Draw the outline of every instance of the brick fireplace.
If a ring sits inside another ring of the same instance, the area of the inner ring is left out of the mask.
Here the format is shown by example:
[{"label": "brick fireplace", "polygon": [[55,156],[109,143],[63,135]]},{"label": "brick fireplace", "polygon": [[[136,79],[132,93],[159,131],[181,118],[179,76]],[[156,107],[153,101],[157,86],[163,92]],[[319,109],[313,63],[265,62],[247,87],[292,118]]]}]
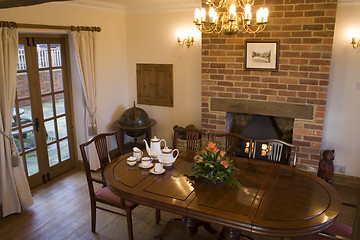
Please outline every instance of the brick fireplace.
[{"label": "brick fireplace", "polygon": [[[270,9],[269,22],[265,31],[254,35],[246,34],[239,34],[232,36],[209,34],[202,34],[202,129],[212,132],[227,132],[227,113],[259,114],[269,116],[287,117],[294,119],[292,143],[299,146],[297,168],[316,173],[320,156],[320,151],[329,79],[330,65],[337,4],[337,0],[256,0],[253,9],[257,9],[264,5]],[[275,72],[267,71],[250,71],[244,70],[244,45],[245,39],[268,40],[280,40],[279,70]]]}]

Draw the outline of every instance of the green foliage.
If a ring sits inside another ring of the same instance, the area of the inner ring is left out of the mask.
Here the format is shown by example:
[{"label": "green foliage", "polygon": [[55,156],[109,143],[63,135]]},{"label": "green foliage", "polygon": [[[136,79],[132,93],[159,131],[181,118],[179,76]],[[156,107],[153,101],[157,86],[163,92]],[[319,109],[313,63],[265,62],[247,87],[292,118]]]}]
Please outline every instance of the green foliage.
[{"label": "green foliage", "polygon": [[217,148],[216,143],[209,141],[205,149],[198,148],[197,154],[194,158],[193,164],[191,165],[192,175],[196,177],[204,177],[210,179],[214,184],[218,180],[228,185],[232,185],[239,186],[241,185],[237,180],[234,175],[238,173],[238,169],[234,165],[233,161],[226,156],[226,152],[221,150]]}]

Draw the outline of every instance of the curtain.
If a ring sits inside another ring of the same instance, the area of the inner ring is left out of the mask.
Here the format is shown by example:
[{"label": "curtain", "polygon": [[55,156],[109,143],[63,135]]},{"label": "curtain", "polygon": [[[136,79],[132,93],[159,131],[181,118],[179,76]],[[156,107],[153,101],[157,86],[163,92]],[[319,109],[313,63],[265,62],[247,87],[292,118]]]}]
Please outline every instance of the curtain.
[{"label": "curtain", "polygon": [[[91,31],[73,31],[72,34],[76,56],[77,63],[78,69],[81,79],[81,83],[84,96],[86,104],[86,117],[85,121],[87,127],[85,131],[85,138],[88,140],[99,132],[101,132],[101,124],[98,117],[96,113],[97,109],[96,100],[96,89],[95,66],[95,55],[94,57],[95,49],[94,50],[95,43],[95,32]],[[88,148],[88,152],[90,167],[91,170],[96,170],[100,168],[100,163],[95,148],[92,143]]]},{"label": "curtain", "polygon": [[22,208],[30,207],[33,203],[31,193],[22,162],[11,134],[13,108],[16,95],[16,80],[17,68],[18,46],[18,33],[17,29],[5,27],[0,27],[0,202],[2,205],[2,211],[4,217],[13,213],[20,213]]}]

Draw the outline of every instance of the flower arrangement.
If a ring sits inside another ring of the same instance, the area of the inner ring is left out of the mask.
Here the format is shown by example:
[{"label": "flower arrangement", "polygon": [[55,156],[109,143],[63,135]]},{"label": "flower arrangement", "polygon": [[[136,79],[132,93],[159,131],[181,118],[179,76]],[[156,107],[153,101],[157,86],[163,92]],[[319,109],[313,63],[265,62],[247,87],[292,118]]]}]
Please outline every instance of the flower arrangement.
[{"label": "flower arrangement", "polygon": [[200,177],[204,177],[210,179],[214,184],[218,180],[228,185],[234,185],[239,186],[241,185],[234,176],[239,170],[234,166],[233,161],[226,156],[226,152],[221,150],[217,147],[215,142],[209,141],[207,146],[203,149],[198,149],[192,165],[191,164],[192,175],[196,177],[196,178]]}]

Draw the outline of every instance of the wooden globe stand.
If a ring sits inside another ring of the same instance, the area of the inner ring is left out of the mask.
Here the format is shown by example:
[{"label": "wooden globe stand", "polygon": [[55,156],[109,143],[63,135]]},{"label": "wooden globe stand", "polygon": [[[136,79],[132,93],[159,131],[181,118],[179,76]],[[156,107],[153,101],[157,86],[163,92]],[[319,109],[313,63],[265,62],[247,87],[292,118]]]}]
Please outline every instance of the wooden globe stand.
[{"label": "wooden globe stand", "polygon": [[[131,152],[133,147],[137,147],[141,149],[144,149],[145,147],[144,143],[138,143],[136,139],[144,134],[137,134],[145,130],[145,134],[145,138],[148,143],[150,143],[151,135],[151,127],[153,127],[157,123],[155,119],[150,119],[150,123],[146,125],[142,126],[126,126],[116,122],[114,126],[120,129],[120,140],[122,148],[123,153],[126,153]],[[134,140],[133,142],[129,142],[125,144],[125,135],[128,130],[134,131],[135,133]]]}]

